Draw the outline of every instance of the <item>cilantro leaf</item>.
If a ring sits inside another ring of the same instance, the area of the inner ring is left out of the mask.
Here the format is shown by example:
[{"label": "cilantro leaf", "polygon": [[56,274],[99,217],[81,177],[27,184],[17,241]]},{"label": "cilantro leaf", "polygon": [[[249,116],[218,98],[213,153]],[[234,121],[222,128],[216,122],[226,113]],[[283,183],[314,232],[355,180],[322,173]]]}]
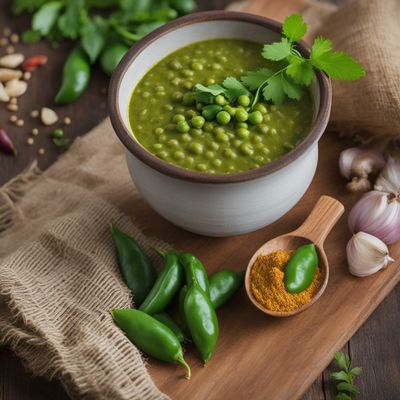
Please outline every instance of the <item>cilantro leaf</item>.
[{"label": "cilantro leaf", "polygon": [[318,36],[320,37],[315,38],[312,46],[310,54],[310,58],[312,62],[320,57],[326,53],[330,52],[332,49],[332,41],[324,38],[322,36]]},{"label": "cilantro leaf", "polygon": [[247,88],[237,79],[233,77],[229,77],[224,80],[222,85],[227,89],[224,93],[225,95],[231,102],[236,100],[240,95],[246,95],[250,96],[251,94]]},{"label": "cilantro leaf", "polygon": [[282,38],[280,42],[276,42],[271,44],[265,45],[264,46],[262,52],[262,56],[267,59],[269,60],[276,61],[282,60],[289,56],[291,53],[292,47],[287,38]]},{"label": "cilantro leaf", "polygon": [[303,21],[303,17],[298,14],[293,14],[285,18],[283,25],[283,34],[288,38],[291,43],[296,42],[303,38],[307,30],[307,24]]},{"label": "cilantro leaf", "polygon": [[18,15],[25,11],[32,12],[36,10],[42,6],[48,0],[14,0],[13,3],[13,9],[12,9],[14,14]]},{"label": "cilantro leaf", "polygon": [[292,78],[295,83],[308,86],[312,82],[313,76],[313,67],[308,59],[300,58],[292,58],[290,63],[285,72]]},{"label": "cilantro leaf", "polygon": [[326,52],[318,57],[316,60],[315,57],[312,61],[312,65],[324,71],[329,77],[333,79],[344,80],[354,80],[359,78],[365,75],[365,72],[361,64],[360,64],[349,55],[341,51],[335,52],[329,51],[331,52]]},{"label": "cilantro leaf", "polygon": [[251,90],[255,90],[264,83],[267,79],[273,75],[274,71],[271,70],[267,68],[263,68],[256,71],[250,72],[246,75],[241,77],[241,81]]},{"label": "cilantro leaf", "polygon": [[94,63],[98,57],[104,47],[106,38],[107,28],[107,24],[102,18],[98,16],[92,19],[89,19],[87,23],[82,30],[81,44],[83,48],[89,57],[91,63]]},{"label": "cilantro leaf", "polygon": [[34,43],[40,40],[41,36],[41,33],[38,31],[33,30],[31,29],[32,30],[27,30],[23,32],[21,37],[23,42],[26,43]]},{"label": "cilantro leaf", "polygon": [[201,84],[196,84],[194,87],[194,97],[196,101],[203,103],[209,104],[213,102],[214,97],[220,94],[224,94],[226,89],[220,85],[216,84],[210,85],[207,87]]},{"label": "cilantro leaf", "polygon": [[263,95],[266,100],[271,100],[274,104],[278,105],[282,104],[285,99],[285,93],[283,87],[281,74],[270,77],[267,81],[267,84],[263,90]]},{"label": "cilantro leaf", "polygon": [[59,17],[58,22],[58,26],[62,32],[64,36],[71,39],[75,39],[78,37],[80,30],[82,17],[86,15],[86,10],[84,6],[84,0],[69,0],[66,7],[65,13]]},{"label": "cilantro leaf", "polygon": [[298,100],[302,97],[303,91],[301,87],[297,84],[293,82],[287,77],[286,78],[284,73],[282,73],[281,76],[282,82],[282,86],[285,93],[289,98],[293,99]]},{"label": "cilantro leaf", "polygon": [[38,9],[35,13],[32,18],[32,30],[40,32],[41,35],[46,36],[50,31],[57,19],[61,8],[63,4],[58,1],[52,1],[45,4]]}]

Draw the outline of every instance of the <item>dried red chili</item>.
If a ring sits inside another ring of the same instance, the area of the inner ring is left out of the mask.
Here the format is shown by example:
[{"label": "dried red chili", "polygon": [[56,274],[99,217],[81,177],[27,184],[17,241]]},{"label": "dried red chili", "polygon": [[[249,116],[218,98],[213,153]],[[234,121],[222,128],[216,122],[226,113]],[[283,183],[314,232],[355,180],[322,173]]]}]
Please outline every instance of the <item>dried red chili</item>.
[{"label": "dried red chili", "polygon": [[15,155],[18,153],[17,152],[10,138],[6,132],[3,128],[0,128],[0,150],[1,150],[6,153]]},{"label": "dried red chili", "polygon": [[23,69],[26,71],[32,71],[41,66],[47,63],[48,59],[49,58],[45,55],[38,55],[28,58],[23,64]]}]

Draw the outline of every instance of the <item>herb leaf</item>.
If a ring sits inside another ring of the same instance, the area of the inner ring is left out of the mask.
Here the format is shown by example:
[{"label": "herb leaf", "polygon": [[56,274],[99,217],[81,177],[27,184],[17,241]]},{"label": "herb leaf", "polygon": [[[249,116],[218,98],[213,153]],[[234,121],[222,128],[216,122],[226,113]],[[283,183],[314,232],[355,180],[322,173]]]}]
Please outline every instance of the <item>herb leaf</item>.
[{"label": "herb leaf", "polygon": [[293,14],[285,18],[283,25],[283,34],[288,38],[291,43],[301,40],[304,36],[307,30],[307,24],[303,21],[303,17],[298,14]]},{"label": "herb leaf", "polygon": [[342,391],[350,393],[351,395],[360,393],[356,386],[346,382],[342,382],[337,385],[337,389],[340,391]]},{"label": "herb leaf", "polygon": [[100,17],[95,17],[94,19],[90,19],[82,30],[82,34],[81,43],[83,48],[89,57],[91,64],[95,62],[105,45],[107,29],[107,25],[104,20]]},{"label": "herb leaf", "polygon": [[318,58],[331,51],[332,49],[332,41],[324,38],[322,36],[318,36],[320,37],[315,38],[312,46],[310,54],[310,58],[312,62],[318,60]]},{"label": "herb leaf", "polygon": [[271,70],[267,68],[263,68],[256,71],[250,72],[246,75],[241,77],[241,81],[251,90],[257,90],[257,88],[263,84],[266,80],[274,74],[274,71]]},{"label": "herb leaf", "polygon": [[62,32],[64,36],[71,39],[75,39],[78,37],[81,25],[81,20],[83,15],[86,15],[86,10],[84,6],[84,0],[69,0],[67,4],[66,9],[63,15],[61,15],[58,21],[58,26]]},{"label": "herb leaf", "polygon": [[40,32],[41,35],[46,36],[50,31],[53,26],[56,22],[61,8],[62,7],[62,3],[58,1],[52,1],[47,3],[40,7],[40,9],[36,11],[32,18],[32,30]]},{"label": "herb leaf", "polygon": [[350,370],[350,374],[354,377],[360,375],[362,372],[362,368],[358,367],[355,367]]},{"label": "herb leaf", "polygon": [[282,104],[285,99],[285,92],[283,88],[282,79],[281,74],[270,77],[267,81],[267,84],[263,90],[263,95],[266,100],[271,100],[274,104],[278,105]]},{"label": "herb leaf", "polygon": [[346,393],[338,393],[340,394],[336,395],[335,400],[352,400],[352,398]]},{"label": "herb leaf", "polygon": [[292,59],[289,65],[286,70],[286,73],[292,78],[295,83],[302,85],[306,85],[306,86],[310,85],[313,79],[314,74],[313,73],[313,67],[309,60],[302,58],[296,58],[298,57]]},{"label": "herb leaf", "polygon": [[34,43],[40,40],[41,36],[41,32],[37,31],[31,29],[23,32],[21,37],[23,42],[26,43]]},{"label": "herb leaf", "polygon": [[292,99],[299,100],[302,96],[303,92],[301,86],[300,86],[292,81],[291,80],[291,79],[287,77],[286,78],[284,73],[283,72],[281,76],[282,80],[282,86],[285,93],[288,97]]},{"label": "herb leaf", "polygon": [[276,42],[271,44],[264,45],[262,52],[262,56],[268,60],[277,61],[283,60],[284,59],[290,55],[291,55],[292,47],[288,39],[284,37],[283,37],[280,42]]},{"label": "herb leaf", "polygon": [[339,381],[343,381],[347,382],[349,381],[348,374],[344,371],[338,371],[340,372],[335,372],[330,374],[330,377],[334,380]]},{"label": "herb leaf", "polygon": [[232,102],[236,100],[240,95],[246,95],[250,96],[251,94],[247,88],[237,79],[233,77],[229,77],[224,80],[223,85],[227,90],[224,93],[227,98]]}]

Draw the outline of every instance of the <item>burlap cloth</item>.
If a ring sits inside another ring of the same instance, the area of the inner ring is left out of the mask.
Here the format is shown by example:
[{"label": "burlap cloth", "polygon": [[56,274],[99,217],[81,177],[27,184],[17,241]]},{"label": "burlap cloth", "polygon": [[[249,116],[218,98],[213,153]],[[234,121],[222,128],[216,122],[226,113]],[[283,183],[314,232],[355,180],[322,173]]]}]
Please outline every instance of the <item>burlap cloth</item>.
[{"label": "burlap cloth", "polygon": [[[109,310],[116,307],[128,307],[132,305],[130,293],[120,279],[113,247],[107,225],[113,223],[136,238],[147,250],[156,240],[143,235],[134,222],[120,211],[123,204],[129,201],[134,204],[138,195],[131,182],[126,168],[122,149],[107,119],[83,138],[77,139],[69,151],[43,174],[34,165],[25,173],[14,179],[0,189],[0,345],[10,346],[33,374],[59,380],[72,398],[101,399],[158,399],[167,398],[154,386],[138,351],[112,322]],[[339,50],[347,50],[363,63],[368,75],[357,83],[334,83],[334,95],[332,123],[337,129],[396,135],[400,134],[400,0],[360,0],[347,5],[329,18],[322,28],[322,33],[333,40]],[[316,15],[319,11],[308,10],[308,16]]]}]

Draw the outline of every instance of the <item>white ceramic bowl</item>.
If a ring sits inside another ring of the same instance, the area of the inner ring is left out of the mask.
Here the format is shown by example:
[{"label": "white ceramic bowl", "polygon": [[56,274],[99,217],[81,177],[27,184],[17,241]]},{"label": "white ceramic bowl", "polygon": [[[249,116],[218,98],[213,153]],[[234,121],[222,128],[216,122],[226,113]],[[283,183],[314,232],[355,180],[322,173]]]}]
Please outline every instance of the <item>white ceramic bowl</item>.
[{"label": "white ceramic bowl", "polygon": [[[196,233],[212,236],[228,236],[253,231],[272,223],[282,216],[296,204],[308,188],[315,173],[318,157],[318,141],[325,129],[329,118],[331,103],[331,89],[329,80],[321,73],[316,73],[312,89],[315,106],[315,115],[314,122],[309,134],[293,150],[271,163],[254,170],[233,174],[208,174],[180,168],[165,162],[150,153],[135,140],[130,129],[128,117],[128,106],[132,92],[145,73],[155,64],[172,52],[193,42],[216,38],[232,38],[247,39],[263,43],[279,40],[281,28],[279,23],[260,17],[248,14],[222,11],[195,13],[174,21],[156,30],[131,48],[118,66],[111,79],[109,95],[109,108],[111,121],[118,136],[126,148],[126,157],[130,173],[137,188],[152,208],[168,220],[183,228]],[[304,43],[299,43],[299,50],[305,54],[309,53]]]}]

